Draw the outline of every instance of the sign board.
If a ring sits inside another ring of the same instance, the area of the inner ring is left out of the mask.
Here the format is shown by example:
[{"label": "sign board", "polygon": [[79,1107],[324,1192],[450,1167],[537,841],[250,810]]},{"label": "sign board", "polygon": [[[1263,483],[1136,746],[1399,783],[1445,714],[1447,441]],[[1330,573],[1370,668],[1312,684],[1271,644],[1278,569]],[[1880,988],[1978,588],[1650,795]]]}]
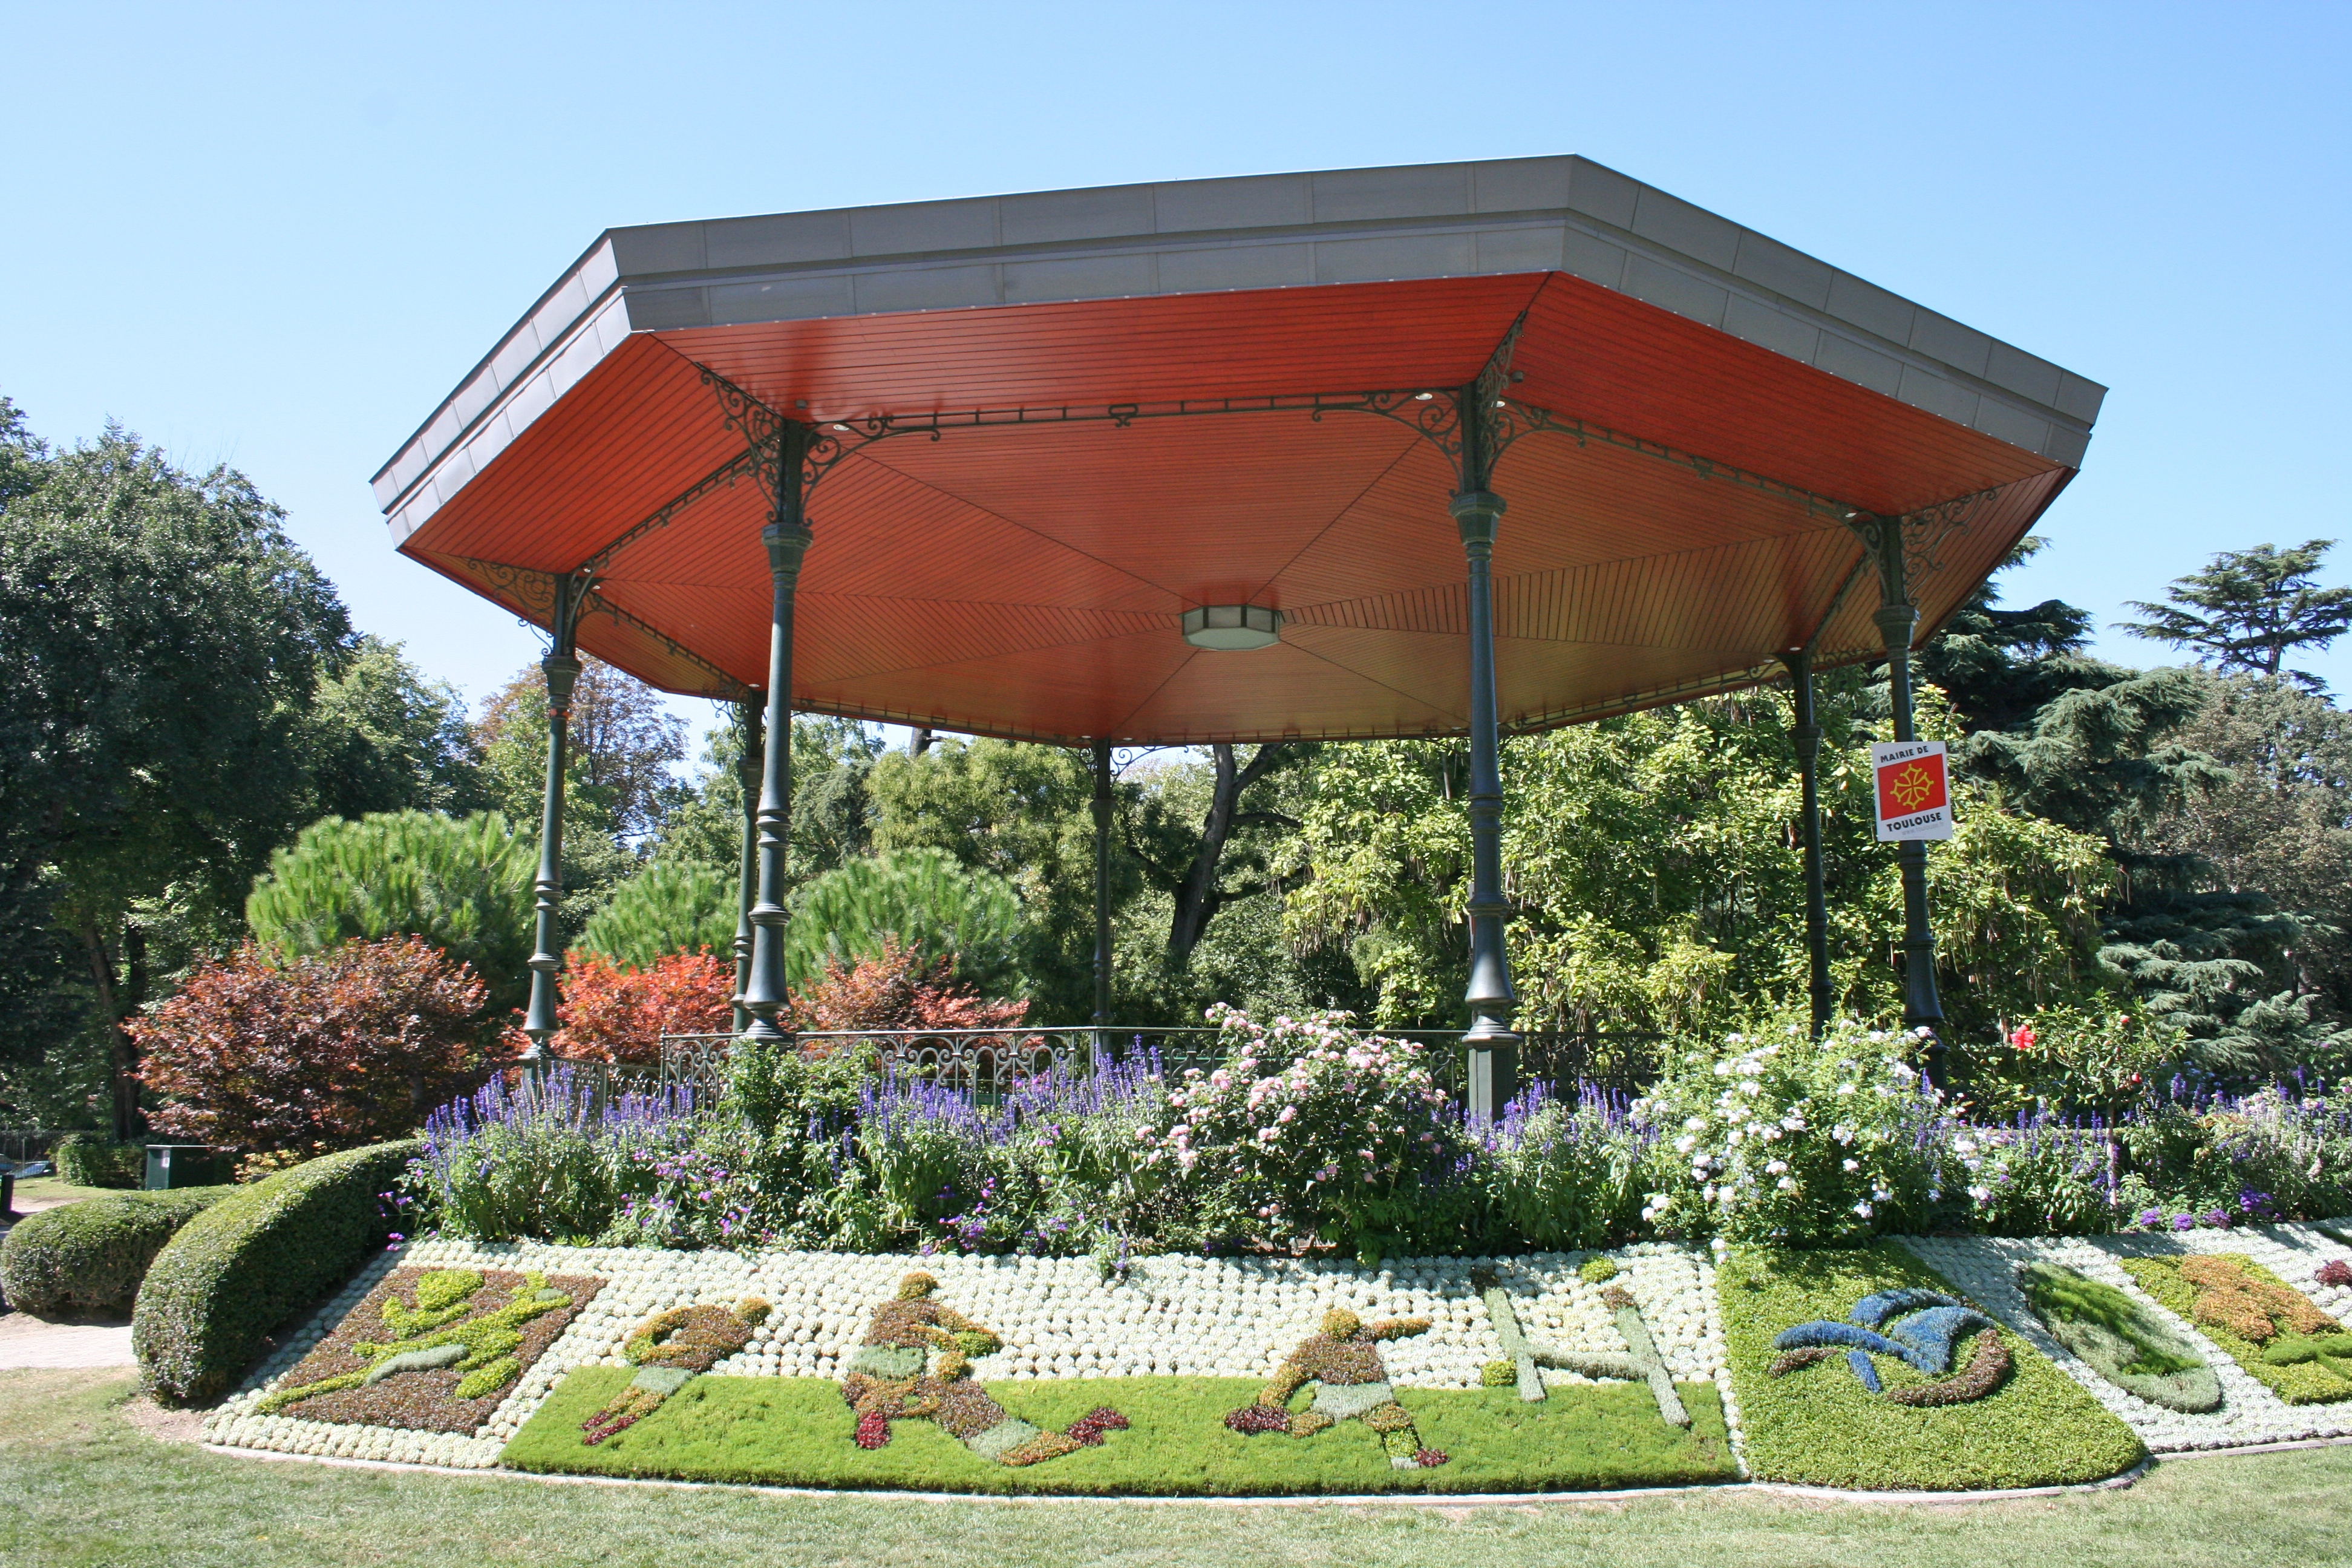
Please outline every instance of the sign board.
[{"label": "sign board", "polygon": [[1940,742],[1874,742],[1871,748],[1875,787],[1877,838],[1881,841],[1948,839],[1953,836],[1945,743]]}]

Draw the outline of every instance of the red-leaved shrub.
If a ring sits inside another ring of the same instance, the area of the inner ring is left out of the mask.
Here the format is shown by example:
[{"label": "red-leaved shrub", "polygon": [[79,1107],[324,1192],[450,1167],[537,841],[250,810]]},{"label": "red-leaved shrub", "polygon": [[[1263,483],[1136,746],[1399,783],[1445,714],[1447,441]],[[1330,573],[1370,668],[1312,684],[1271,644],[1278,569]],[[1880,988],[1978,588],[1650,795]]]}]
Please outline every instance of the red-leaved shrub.
[{"label": "red-leaved shrub", "polygon": [[929,962],[889,937],[880,955],[861,959],[846,968],[836,959],[827,958],[824,977],[810,983],[793,996],[794,1027],[805,1031],[969,1029],[1018,1026],[1025,1020],[1026,1001],[989,999],[953,979],[953,958],[946,957]]},{"label": "red-leaved shrub", "polygon": [[128,1026],[142,1053],[142,1079],[168,1100],[149,1118],[155,1130],[169,1136],[246,1152],[285,1151],[313,1154],[383,1142],[409,1131],[432,1108],[472,1088],[488,1067],[479,1016],[487,992],[469,966],[413,935],[353,941],[321,954],[286,960],[248,942],[226,961],[200,964],[178,994]]},{"label": "red-leaved shrub", "polygon": [[[577,949],[569,953],[562,980],[557,1018],[562,1026],[549,1041],[549,1053],[562,1058],[646,1065],[659,1064],[664,1034],[724,1033],[730,1028],[733,970],[706,950],[664,955],[646,970],[630,968]],[[527,1039],[517,1027],[507,1037],[518,1051]]]}]

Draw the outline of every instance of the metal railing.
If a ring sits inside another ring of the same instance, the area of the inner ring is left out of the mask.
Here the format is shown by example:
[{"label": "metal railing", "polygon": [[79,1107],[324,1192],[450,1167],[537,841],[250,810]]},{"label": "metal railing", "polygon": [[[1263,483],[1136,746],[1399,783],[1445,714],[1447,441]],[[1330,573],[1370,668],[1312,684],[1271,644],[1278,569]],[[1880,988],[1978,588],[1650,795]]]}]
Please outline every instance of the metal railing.
[{"label": "metal railing", "polygon": [[[986,1098],[1002,1094],[1021,1079],[1090,1070],[1097,1065],[1147,1064],[1166,1078],[1180,1077],[1188,1068],[1212,1071],[1226,1058],[1224,1032],[1209,1026],[1117,1026],[935,1030],[807,1031],[795,1036],[803,1049],[828,1053],[872,1047],[882,1068],[902,1075],[928,1078]],[[1590,1086],[1622,1093],[1638,1092],[1657,1078],[1660,1035],[1538,1033],[1520,1037],[1520,1083],[1544,1083],[1556,1094],[1570,1098]],[[622,1074],[639,1080],[635,1087],[682,1089],[699,1097],[714,1096],[724,1084],[732,1034],[665,1035],[659,1068],[607,1069],[616,1089]],[[1459,1098],[1465,1076],[1461,1030],[1368,1030],[1421,1044],[1432,1050],[1433,1072],[1441,1087]]]},{"label": "metal railing", "polygon": [[69,1132],[85,1129],[0,1128],[0,1156],[14,1162],[24,1162],[46,1157],[56,1142]]}]

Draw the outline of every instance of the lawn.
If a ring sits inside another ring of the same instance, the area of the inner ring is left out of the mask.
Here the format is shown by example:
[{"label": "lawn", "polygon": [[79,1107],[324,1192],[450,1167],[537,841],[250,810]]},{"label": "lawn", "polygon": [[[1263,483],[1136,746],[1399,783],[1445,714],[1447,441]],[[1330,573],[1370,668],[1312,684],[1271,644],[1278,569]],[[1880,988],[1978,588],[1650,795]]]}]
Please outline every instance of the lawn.
[{"label": "lawn", "polygon": [[1155,1377],[994,1384],[990,1388],[1014,1414],[1057,1431],[1100,1405],[1126,1414],[1132,1427],[1109,1433],[1101,1447],[1017,1469],[980,1458],[928,1420],[898,1420],[889,1444],[869,1453],[852,1442],[855,1419],[831,1380],[706,1376],[688,1385],[649,1417],[593,1448],[582,1444],[580,1423],[628,1382],[627,1370],[591,1366],[572,1373],[507,1448],[506,1462],[522,1468],[823,1487],[1097,1495],[1239,1495],[1307,1492],[1507,1492],[1671,1485],[1736,1479],[1714,1386],[1690,1384],[1680,1392],[1695,1420],[1690,1433],[1665,1426],[1646,1386],[1559,1387],[1541,1404],[1522,1404],[1514,1390],[1400,1391],[1423,1442],[1450,1455],[1447,1465],[1402,1471],[1391,1468],[1375,1434],[1350,1421],[1305,1439],[1278,1434],[1242,1436],[1223,1426],[1225,1413],[1255,1398],[1264,1380]]},{"label": "lawn", "polygon": [[525,1479],[402,1473],[231,1458],[154,1440],[121,1417],[131,1379],[118,1373],[0,1373],[0,1560],[16,1568],[336,1568],[348,1563],[480,1568],[482,1563],[672,1568],[693,1564],[926,1565],[1344,1563],[1349,1568],[1655,1563],[1688,1568],[1802,1564],[1836,1568],[2047,1568],[2057,1563],[2134,1568],[2345,1561],[2342,1498],[2352,1494],[2352,1447],[2168,1463],[2128,1490],[1987,1505],[1834,1504],[1711,1489],[1632,1502],[1493,1507],[1314,1504],[1255,1507],[986,1500],[946,1503],[878,1494],[805,1499],[724,1490],[551,1485]]}]

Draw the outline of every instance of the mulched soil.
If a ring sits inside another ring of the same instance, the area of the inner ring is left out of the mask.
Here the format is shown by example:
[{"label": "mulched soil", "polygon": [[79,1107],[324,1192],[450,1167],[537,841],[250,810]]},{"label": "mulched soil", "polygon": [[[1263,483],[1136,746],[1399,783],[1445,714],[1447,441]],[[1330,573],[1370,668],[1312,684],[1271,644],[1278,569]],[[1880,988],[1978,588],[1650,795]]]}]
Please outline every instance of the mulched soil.
[{"label": "mulched soil", "polygon": [[[487,1396],[458,1400],[453,1394],[464,1373],[447,1368],[397,1373],[372,1385],[325,1393],[287,1406],[282,1414],[312,1420],[446,1432],[472,1432],[481,1426],[515,1385],[511,1383]],[[382,1302],[396,1292],[404,1304],[414,1307],[415,1281],[426,1269],[404,1266],[393,1271],[283,1379],[280,1386],[294,1386],[363,1369],[369,1363],[349,1348],[360,1342],[385,1342],[391,1338],[381,1314]],[[514,1353],[525,1373],[605,1282],[595,1277],[551,1275],[547,1286],[571,1296],[573,1304],[544,1313],[521,1325],[522,1343]],[[467,1302],[473,1310],[463,1322],[505,1307],[525,1278],[519,1271],[482,1270],[484,1284]]]}]

